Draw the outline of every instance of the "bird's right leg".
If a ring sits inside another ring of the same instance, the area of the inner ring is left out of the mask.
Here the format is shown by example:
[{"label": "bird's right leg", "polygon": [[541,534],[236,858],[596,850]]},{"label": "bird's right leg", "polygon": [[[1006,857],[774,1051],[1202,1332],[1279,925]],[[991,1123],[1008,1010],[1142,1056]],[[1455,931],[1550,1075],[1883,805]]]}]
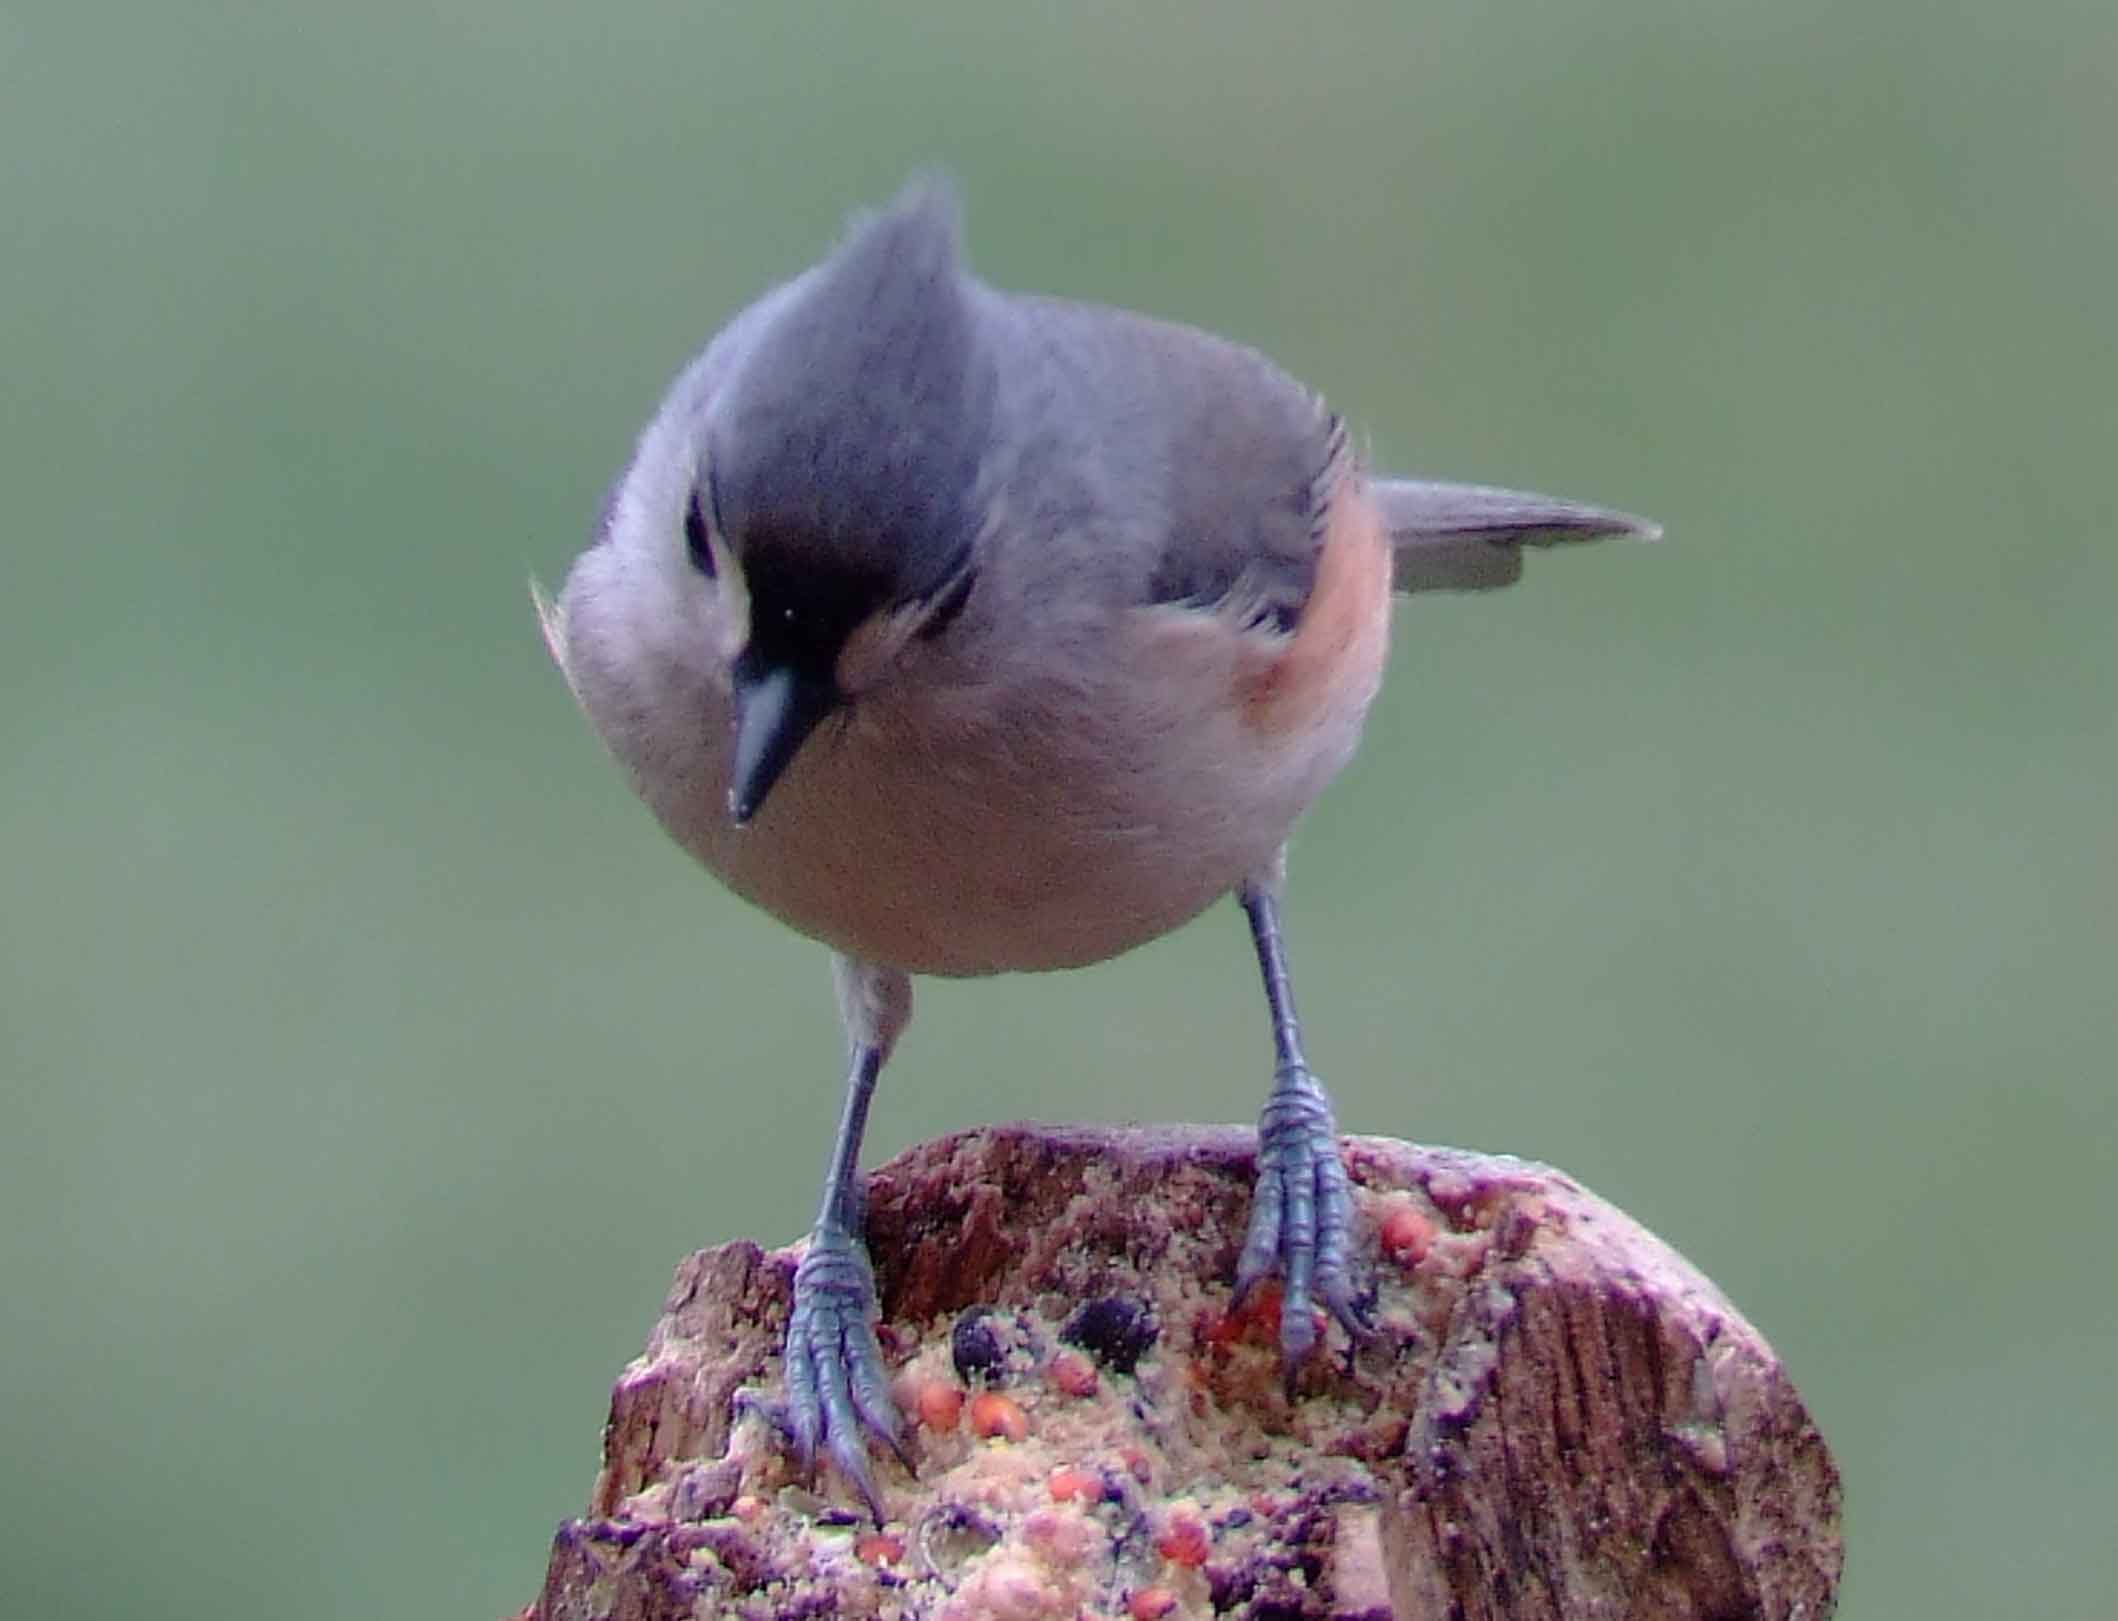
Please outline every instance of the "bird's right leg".
[{"label": "bird's right leg", "polygon": [[872,1434],[911,1468],[875,1329],[879,1308],[870,1259],[862,1237],[863,1199],[858,1163],[868,1110],[879,1073],[910,1016],[911,984],[906,974],[841,956],[833,960],[838,999],[851,1050],[844,1109],[830,1154],[818,1218],[796,1272],[784,1357],[785,1396],[776,1403],[745,1394],[741,1403],[765,1413],[790,1440],[801,1468],[813,1471],[819,1440],[857,1491],[879,1526],[885,1518],[868,1460],[866,1438]]},{"label": "bird's right leg", "polygon": [[1237,892],[1250,924],[1271,1018],[1277,1060],[1273,1085],[1260,1121],[1257,1181],[1246,1239],[1238,1260],[1235,1298],[1240,1304],[1276,1269],[1284,1279],[1280,1335],[1290,1392],[1299,1367],[1317,1342],[1311,1301],[1321,1302],[1357,1342],[1370,1333],[1358,1307],[1350,1267],[1353,1190],[1341,1156],[1330,1098],[1305,1058],[1282,934],[1279,901],[1284,856],[1266,873]]}]

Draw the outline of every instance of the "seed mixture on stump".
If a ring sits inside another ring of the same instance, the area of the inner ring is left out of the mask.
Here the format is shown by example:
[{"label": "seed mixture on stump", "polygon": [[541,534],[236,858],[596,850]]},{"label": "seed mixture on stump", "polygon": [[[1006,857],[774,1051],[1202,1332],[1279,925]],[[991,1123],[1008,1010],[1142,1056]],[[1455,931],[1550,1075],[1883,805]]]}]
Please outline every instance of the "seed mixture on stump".
[{"label": "seed mixture on stump", "polygon": [[617,1382],[589,1515],[561,1526],[531,1621],[775,1620],[830,1616],[956,1621],[1130,1618],[1820,1617],[1829,1614],[1842,1560],[1837,1474],[1822,1440],[1767,1344],[1704,1277],[1654,1236],[1559,1172],[1525,1162],[1371,1138],[1347,1139],[1373,1336],[1352,1346],[1337,1331],[1286,1385],[1270,1287],[1231,1310],[1230,1280],[1250,1197],[1255,1137],[1245,1129],[1009,1127],[973,1131],[914,1148],[869,1177],[867,1226],[884,1310],[882,1333],[916,1475],[876,1455],[886,1522],[878,1528],[831,1470],[800,1482],[762,1418],[731,1399],[775,1376],[797,1251],[728,1243],[685,1260],[645,1352]]}]

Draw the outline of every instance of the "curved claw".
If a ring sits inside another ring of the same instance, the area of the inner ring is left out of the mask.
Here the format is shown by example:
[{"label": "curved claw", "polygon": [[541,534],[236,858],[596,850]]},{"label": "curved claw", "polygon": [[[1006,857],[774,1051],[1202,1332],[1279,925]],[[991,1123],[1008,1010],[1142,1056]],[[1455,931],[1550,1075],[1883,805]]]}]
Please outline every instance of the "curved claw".
[{"label": "curved claw", "polygon": [[785,1399],[776,1401],[746,1391],[737,1393],[738,1409],[761,1412],[786,1439],[802,1474],[813,1477],[820,1443],[879,1526],[886,1517],[866,1452],[869,1436],[887,1445],[908,1470],[912,1468],[874,1325],[877,1311],[872,1269],[860,1240],[840,1228],[819,1227],[796,1272],[784,1356]]},{"label": "curved claw", "polygon": [[1237,1269],[1235,1297],[1238,1304],[1276,1270],[1284,1280],[1279,1339],[1290,1379],[1317,1345],[1314,1305],[1321,1304],[1357,1343],[1374,1333],[1358,1308],[1350,1270],[1352,1199],[1351,1183],[1339,1153],[1335,1123],[1324,1088],[1306,1068],[1291,1067],[1280,1071],[1260,1121],[1257,1181],[1251,1215]]}]

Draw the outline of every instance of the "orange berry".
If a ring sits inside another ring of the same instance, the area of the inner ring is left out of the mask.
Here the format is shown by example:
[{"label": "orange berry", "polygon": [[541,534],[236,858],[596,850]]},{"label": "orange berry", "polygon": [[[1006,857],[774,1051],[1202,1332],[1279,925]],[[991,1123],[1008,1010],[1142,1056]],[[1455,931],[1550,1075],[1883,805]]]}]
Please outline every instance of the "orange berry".
[{"label": "orange berry", "polygon": [[1267,1343],[1276,1340],[1284,1296],[1284,1286],[1278,1278],[1270,1278],[1256,1286],[1233,1316],[1232,1337]]},{"label": "orange berry", "polygon": [[1169,1512],[1156,1539],[1156,1550],[1171,1563],[1194,1568],[1204,1564],[1210,1551],[1210,1537],[1203,1518],[1193,1510],[1179,1509]]},{"label": "orange berry", "polygon": [[982,1438],[999,1438],[1014,1442],[1024,1441],[1028,1432],[1027,1416],[1016,1402],[1000,1392],[985,1391],[973,1398],[970,1404],[970,1419],[973,1432]]},{"label": "orange berry", "polygon": [[933,1378],[921,1382],[915,1394],[914,1409],[919,1422],[928,1429],[941,1433],[951,1432],[957,1427],[964,1403],[964,1392],[960,1387],[942,1378]]},{"label": "orange berry", "polygon": [[1092,1396],[1097,1392],[1099,1382],[1096,1368],[1085,1356],[1073,1351],[1060,1351],[1053,1356],[1047,1370],[1048,1377],[1053,1385],[1069,1397],[1084,1398]]},{"label": "orange berry", "polygon": [[1095,1502],[1103,1495],[1103,1484],[1099,1477],[1091,1471],[1075,1465],[1063,1465],[1054,1470],[1049,1480],[1049,1491],[1054,1501],[1065,1502],[1070,1501]]},{"label": "orange berry", "polygon": [[1379,1246],[1386,1255],[1401,1265],[1416,1265],[1426,1257],[1436,1235],[1435,1223],[1410,1204],[1398,1204],[1384,1217],[1379,1230]]},{"label": "orange berry", "polygon": [[1170,1588],[1158,1584],[1135,1589],[1128,1602],[1128,1614],[1136,1621],[1160,1621],[1176,1608],[1178,1601],[1176,1593]]},{"label": "orange berry", "polygon": [[854,1550],[857,1558],[870,1565],[894,1565],[903,1559],[905,1551],[904,1539],[892,1533],[873,1533],[858,1539]]}]

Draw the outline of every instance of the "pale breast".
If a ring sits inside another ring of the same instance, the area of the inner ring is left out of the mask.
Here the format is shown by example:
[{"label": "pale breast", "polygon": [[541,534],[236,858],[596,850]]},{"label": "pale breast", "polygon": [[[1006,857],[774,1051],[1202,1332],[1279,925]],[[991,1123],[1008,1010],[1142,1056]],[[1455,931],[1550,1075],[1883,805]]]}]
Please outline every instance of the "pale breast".
[{"label": "pale breast", "polygon": [[[569,586],[565,665],[583,705],[665,828],[732,889],[795,928],[855,957],[920,973],[962,975],[1081,966],[1122,953],[1174,928],[1271,864],[1296,820],[1350,757],[1382,670],[1388,635],[1390,548],[1358,479],[1348,477],[1332,505],[1312,597],[1292,634],[1244,627],[1237,615],[1165,604],[1123,611],[1090,642],[1013,660],[985,683],[889,682],[825,723],[806,743],[753,823],[737,828],[727,813],[731,721],[725,680],[700,634],[674,632],[670,615],[627,612],[632,594],[603,588],[589,559]],[[1037,678],[1054,667],[1071,673],[1064,681]]]},{"label": "pale breast", "polygon": [[1056,688],[1029,683],[921,693],[884,690],[813,736],[753,825],[735,829],[725,815],[725,750],[709,771],[710,804],[656,805],[673,832],[736,891],[801,930],[853,955],[917,972],[956,975],[1080,966],[1122,953],[1183,923],[1272,862],[1296,820],[1350,757],[1383,668],[1389,620],[1389,546],[1356,480],[1334,504],[1312,600],[1292,635],[1245,629],[1231,615],[1165,605],[1134,610],[1113,628],[1096,673]]}]

